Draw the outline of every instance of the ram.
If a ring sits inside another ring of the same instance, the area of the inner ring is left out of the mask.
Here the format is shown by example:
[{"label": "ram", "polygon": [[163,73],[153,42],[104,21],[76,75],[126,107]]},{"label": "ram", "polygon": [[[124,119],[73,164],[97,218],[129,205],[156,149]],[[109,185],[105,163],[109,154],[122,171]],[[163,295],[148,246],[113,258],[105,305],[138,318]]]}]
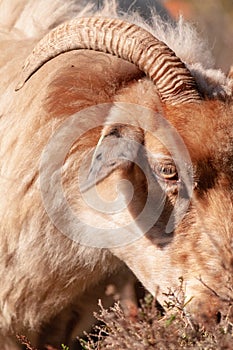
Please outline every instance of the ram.
[{"label": "ram", "polygon": [[[168,288],[176,288],[183,278],[188,309],[194,320],[205,324],[221,311],[221,302],[232,300],[233,241],[232,172],[233,147],[232,120],[233,116],[232,79],[211,67],[209,54],[190,26],[181,21],[175,26],[164,23],[155,15],[153,24],[149,27],[139,18],[125,15],[117,18],[113,4],[107,3],[102,11],[94,13],[87,7],[72,19],[77,7],[74,1],[48,3],[41,1],[29,1],[20,13],[20,5],[6,24],[2,24],[0,64],[1,81],[0,112],[1,167],[0,188],[0,270],[0,314],[1,344],[3,349],[13,349],[13,334],[30,330],[41,333],[35,347],[44,345],[43,326],[54,320],[57,327],[60,314],[64,311],[68,320],[72,319],[73,306],[85,307],[88,289],[94,295],[103,280],[126,264],[144,286],[162,303],[164,294]],[[70,335],[60,340],[58,330],[57,341],[68,342]],[[29,17],[30,12],[35,14],[34,22]],[[2,10],[7,2],[1,1]]]}]

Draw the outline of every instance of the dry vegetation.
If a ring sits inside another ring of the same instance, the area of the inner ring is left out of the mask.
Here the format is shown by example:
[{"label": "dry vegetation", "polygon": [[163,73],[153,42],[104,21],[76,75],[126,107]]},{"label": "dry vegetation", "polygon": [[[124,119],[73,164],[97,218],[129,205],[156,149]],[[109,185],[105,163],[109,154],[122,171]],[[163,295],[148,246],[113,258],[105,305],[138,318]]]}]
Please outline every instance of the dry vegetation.
[{"label": "dry vegetation", "polygon": [[[90,334],[85,334],[85,338],[79,339],[81,345],[70,349],[61,343],[61,349],[54,349],[48,345],[47,350],[70,350],[74,349],[93,350],[151,350],[155,349],[162,350],[177,350],[181,349],[190,350],[233,350],[233,303],[229,301],[225,303],[225,310],[213,320],[207,320],[210,322],[208,327],[204,327],[193,322],[189,314],[186,313],[185,306],[189,301],[186,300],[183,286],[181,281],[179,290],[174,291],[170,290],[166,295],[166,301],[163,309],[157,304],[155,299],[150,294],[146,294],[138,309],[138,314],[131,317],[126,317],[118,302],[108,310],[104,309],[99,301],[100,312],[95,315],[99,323]],[[24,336],[18,336],[18,339],[25,345],[27,350],[40,350],[34,348]]]},{"label": "dry vegetation", "polygon": [[135,319],[126,318],[118,303],[109,310],[103,309],[100,303],[100,312],[96,317],[104,326],[96,326],[96,335],[94,338],[88,335],[86,340],[81,340],[82,347],[86,350],[103,350],[107,349],[122,350],[126,349],[149,350],[157,349],[161,350],[172,349],[209,350],[214,349],[219,350],[226,349],[233,349],[233,324],[232,305],[227,302],[225,312],[219,317],[218,324],[213,319],[214,326],[209,326],[208,330],[200,325],[194,324],[189,316],[185,311],[185,297],[183,291],[182,284],[178,294],[171,291],[166,295],[167,299],[165,307],[167,313],[164,313],[157,307],[156,302],[151,295],[147,294],[142,302],[137,315]]}]

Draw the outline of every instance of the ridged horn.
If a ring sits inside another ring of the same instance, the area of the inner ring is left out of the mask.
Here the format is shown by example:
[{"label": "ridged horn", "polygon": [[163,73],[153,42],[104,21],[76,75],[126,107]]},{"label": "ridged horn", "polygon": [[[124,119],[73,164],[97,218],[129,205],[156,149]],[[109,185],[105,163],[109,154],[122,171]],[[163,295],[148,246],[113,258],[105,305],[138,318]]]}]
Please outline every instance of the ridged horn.
[{"label": "ridged horn", "polygon": [[45,36],[36,46],[25,62],[19,83],[16,88],[16,91],[23,87],[26,81],[46,62],[62,53],[72,50],[83,49],[90,49],[103,52],[110,53],[135,64],[141,70],[153,81],[160,95],[162,101],[174,104],[190,102],[194,102],[201,99],[194,79],[184,64],[167,45],[156,38],[149,32],[138,26],[118,19],[114,19],[93,17],[87,18],[77,18],[58,26]]}]

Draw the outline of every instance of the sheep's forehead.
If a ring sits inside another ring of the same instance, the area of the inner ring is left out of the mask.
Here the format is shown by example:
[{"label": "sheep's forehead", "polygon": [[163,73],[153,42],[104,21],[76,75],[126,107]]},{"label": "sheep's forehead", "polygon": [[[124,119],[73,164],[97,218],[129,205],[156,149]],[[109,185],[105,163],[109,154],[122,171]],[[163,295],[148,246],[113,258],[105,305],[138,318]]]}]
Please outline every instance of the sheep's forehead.
[{"label": "sheep's forehead", "polygon": [[[181,139],[189,154],[194,169],[200,169],[214,171],[220,173],[224,173],[231,178],[233,170],[233,130],[232,126],[233,118],[233,110],[230,105],[226,110],[221,103],[210,101],[195,109],[189,107],[175,110],[171,109],[165,115],[166,119],[175,131],[173,136]],[[162,134],[155,131],[145,133],[145,144],[147,149],[153,154],[157,153],[172,156],[178,152],[172,148],[168,149],[163,141],[170,135],[170,131],[164,128],[162,137],[158,138]]]},{"label": "sheep's forehead", "polygon": [[181,108],[173,111],[171,109],[166,115],[167,119],[172,125],[183,140],[192,156],[194,159],[199,156],[203,157],[204,155],[209,156],[218,157],[219,155],[227,157],[231,156],[233,152],[233,130],[232,126],[233,118],[233,106],[230,105],[227,107],[217,101],[209,101],[198,106]]}]

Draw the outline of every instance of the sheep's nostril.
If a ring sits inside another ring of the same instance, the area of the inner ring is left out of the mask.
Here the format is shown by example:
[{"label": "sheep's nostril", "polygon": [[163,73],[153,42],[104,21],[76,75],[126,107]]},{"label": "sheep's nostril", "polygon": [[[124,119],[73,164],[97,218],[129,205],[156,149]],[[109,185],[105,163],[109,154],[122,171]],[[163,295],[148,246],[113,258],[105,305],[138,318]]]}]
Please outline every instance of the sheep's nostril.
[{"label": "sheep's nostril", "polygon": [[216,317],[216,322],[219,324],[221,321],[221,312],[217,312]]}]

